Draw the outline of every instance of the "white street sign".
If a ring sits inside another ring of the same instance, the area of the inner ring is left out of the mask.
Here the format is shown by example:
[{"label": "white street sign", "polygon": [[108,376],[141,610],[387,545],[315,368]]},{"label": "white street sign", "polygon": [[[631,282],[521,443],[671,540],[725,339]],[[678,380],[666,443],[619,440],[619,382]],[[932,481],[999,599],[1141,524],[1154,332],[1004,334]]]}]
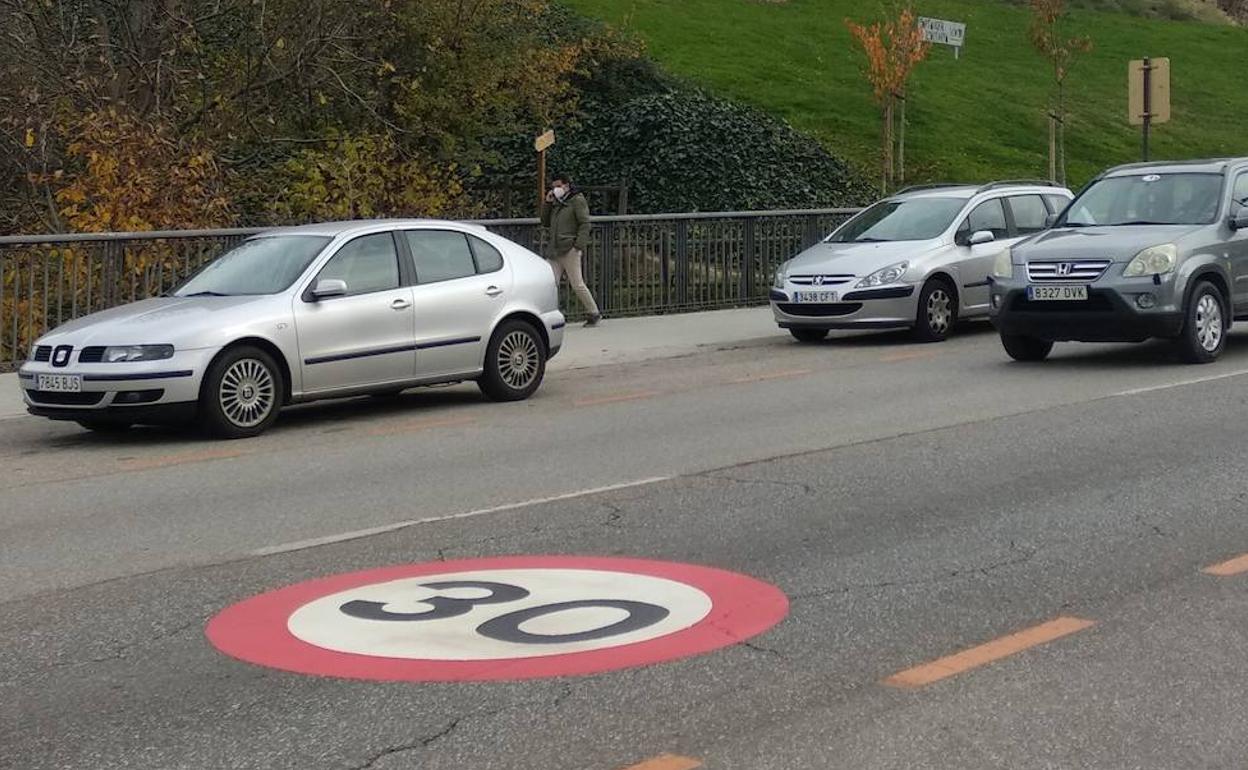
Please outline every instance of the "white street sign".
[{"label": "white street sign", "polygon": [[924,40],[932,43],[952,46],[956,48],[962,47],[964,43],[966,25],[962,23],[926,17],[919,17],[918,22]]}]

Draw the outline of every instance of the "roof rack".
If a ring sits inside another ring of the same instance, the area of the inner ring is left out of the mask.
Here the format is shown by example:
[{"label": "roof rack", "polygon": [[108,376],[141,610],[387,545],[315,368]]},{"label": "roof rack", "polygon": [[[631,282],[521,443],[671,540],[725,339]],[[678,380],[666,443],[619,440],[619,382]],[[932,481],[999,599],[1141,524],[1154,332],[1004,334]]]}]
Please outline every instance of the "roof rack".
[{"label": "roof rack", "polygon": [[950,188],[968,187],[972,185],[956,183],[932,183],[928,184],[921,184],[908,186],[899,190],[894,193],[896,195],[919,191],[928,190]]},{"label": "roof rack", "polygon": [[1058,183],[1052,180],[1028,179],[1016,179],[1014,180],[1001,180],[990,182],[979,187],[977,192],[983,192],[1004,187],[1019,186],[1028,186],[1061,187]]}]

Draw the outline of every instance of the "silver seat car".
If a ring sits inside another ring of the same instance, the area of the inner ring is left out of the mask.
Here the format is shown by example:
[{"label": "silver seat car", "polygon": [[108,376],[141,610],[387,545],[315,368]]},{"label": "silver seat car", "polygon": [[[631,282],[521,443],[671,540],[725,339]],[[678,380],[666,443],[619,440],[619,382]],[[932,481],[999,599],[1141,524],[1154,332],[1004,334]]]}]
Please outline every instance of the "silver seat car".
[{"label": "silver seat car", "polygon": [[1041,182],[996,182],[984,185],[931,185],[908,188],[861,211],[821,242],[779,266],[769,297],[776,321],[801,342],[818,342],[834,329],[912,329],[919,340],[932,342],[945,339],[956,321],[989,315],[989,276],[995,259],[1007,246],[1044,229],[1051,215],[1061,211],[1073,196],[1068,189]]},{"label": "silver seat car", "polygon": [[134,424],[187,421],[197,418],[212,435],[229,438],[255,436],[273,424],[282,405],[343,396],[396,393],[413,386],[475,380],[487,397],[503,401],[526,399],[541,385],[547,360],[561,348],[565,320],[558,307],[556,287],[549,265],[535,254],[477,225],[427,220],[331,223],[270,231],[246,240],[209,264],[169,295],[121,306],[64,324],[38,340],[18,375],[29,413],[101,430],[125,429]]},{"label": "silver seat car", "polygon": [[1235,159],[1133,164],[1110,169],[1092,181],[1047,232],[1002,253],[994,269],[993,318],[1008,356],[1020,361],[1037,361],[1048,357],[1055,341],[1139,342],[1152,337],[1172,339],[1185,362],[1210,363],[1221,355],[1232,320],[1248,317],[1248,158]]}]

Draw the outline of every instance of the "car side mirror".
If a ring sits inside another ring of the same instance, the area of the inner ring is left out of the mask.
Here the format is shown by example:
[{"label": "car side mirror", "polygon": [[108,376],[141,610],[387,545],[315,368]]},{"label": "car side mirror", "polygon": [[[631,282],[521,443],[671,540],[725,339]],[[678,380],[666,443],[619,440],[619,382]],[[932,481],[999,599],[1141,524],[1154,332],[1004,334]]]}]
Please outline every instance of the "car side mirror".
[{"label": "car side mirror", "polygon": [[312,298],[317,301],[346,295],[348,287],[345,281],[337,279],[322,279],[317,282],[311,293]]},{"label": "car side mirror", "polygon": [[989,243],[995,241],[995,236],[993,232],[988,230],[981,230],[973,233],[968,240],[968,245],[973,246]]},{"label": "car side mirror", "polygon": [[1047,229],[1052,228],[1056,223],[1059,217],[1059,214],[1054,213],[1046,216],[1044,226]]},{"label": "car side mirror", "polygon": [[1248,206],[1241,206],[1237,212],[1232,215],[1230,222],[1231,228],[1236,231],[1248,229]]}]

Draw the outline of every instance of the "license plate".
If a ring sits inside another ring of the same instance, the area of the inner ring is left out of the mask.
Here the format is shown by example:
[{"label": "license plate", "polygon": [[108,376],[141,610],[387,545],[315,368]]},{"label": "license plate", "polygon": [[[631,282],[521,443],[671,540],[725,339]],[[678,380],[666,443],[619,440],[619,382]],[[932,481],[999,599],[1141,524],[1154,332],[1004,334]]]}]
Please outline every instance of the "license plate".
[{"label": "license plate", "polygon": [[1080,286],[1029,286],[1027,290],[1028,299],[1034,301],[1084,301],[1088,299],[1088,286],[1078,285]]},{"label": "license plate", "polygon": [[37,376],[36,386],[38,391],[77,393],[82,391],[82,379],[80,375],[48,375],[42,374]]},{"label": "license plate", "polygon": [[794,292],[794,302],[799,303],[836,303],[838,300],[838,293],[834,291],[808,291],[804,292]]}]

